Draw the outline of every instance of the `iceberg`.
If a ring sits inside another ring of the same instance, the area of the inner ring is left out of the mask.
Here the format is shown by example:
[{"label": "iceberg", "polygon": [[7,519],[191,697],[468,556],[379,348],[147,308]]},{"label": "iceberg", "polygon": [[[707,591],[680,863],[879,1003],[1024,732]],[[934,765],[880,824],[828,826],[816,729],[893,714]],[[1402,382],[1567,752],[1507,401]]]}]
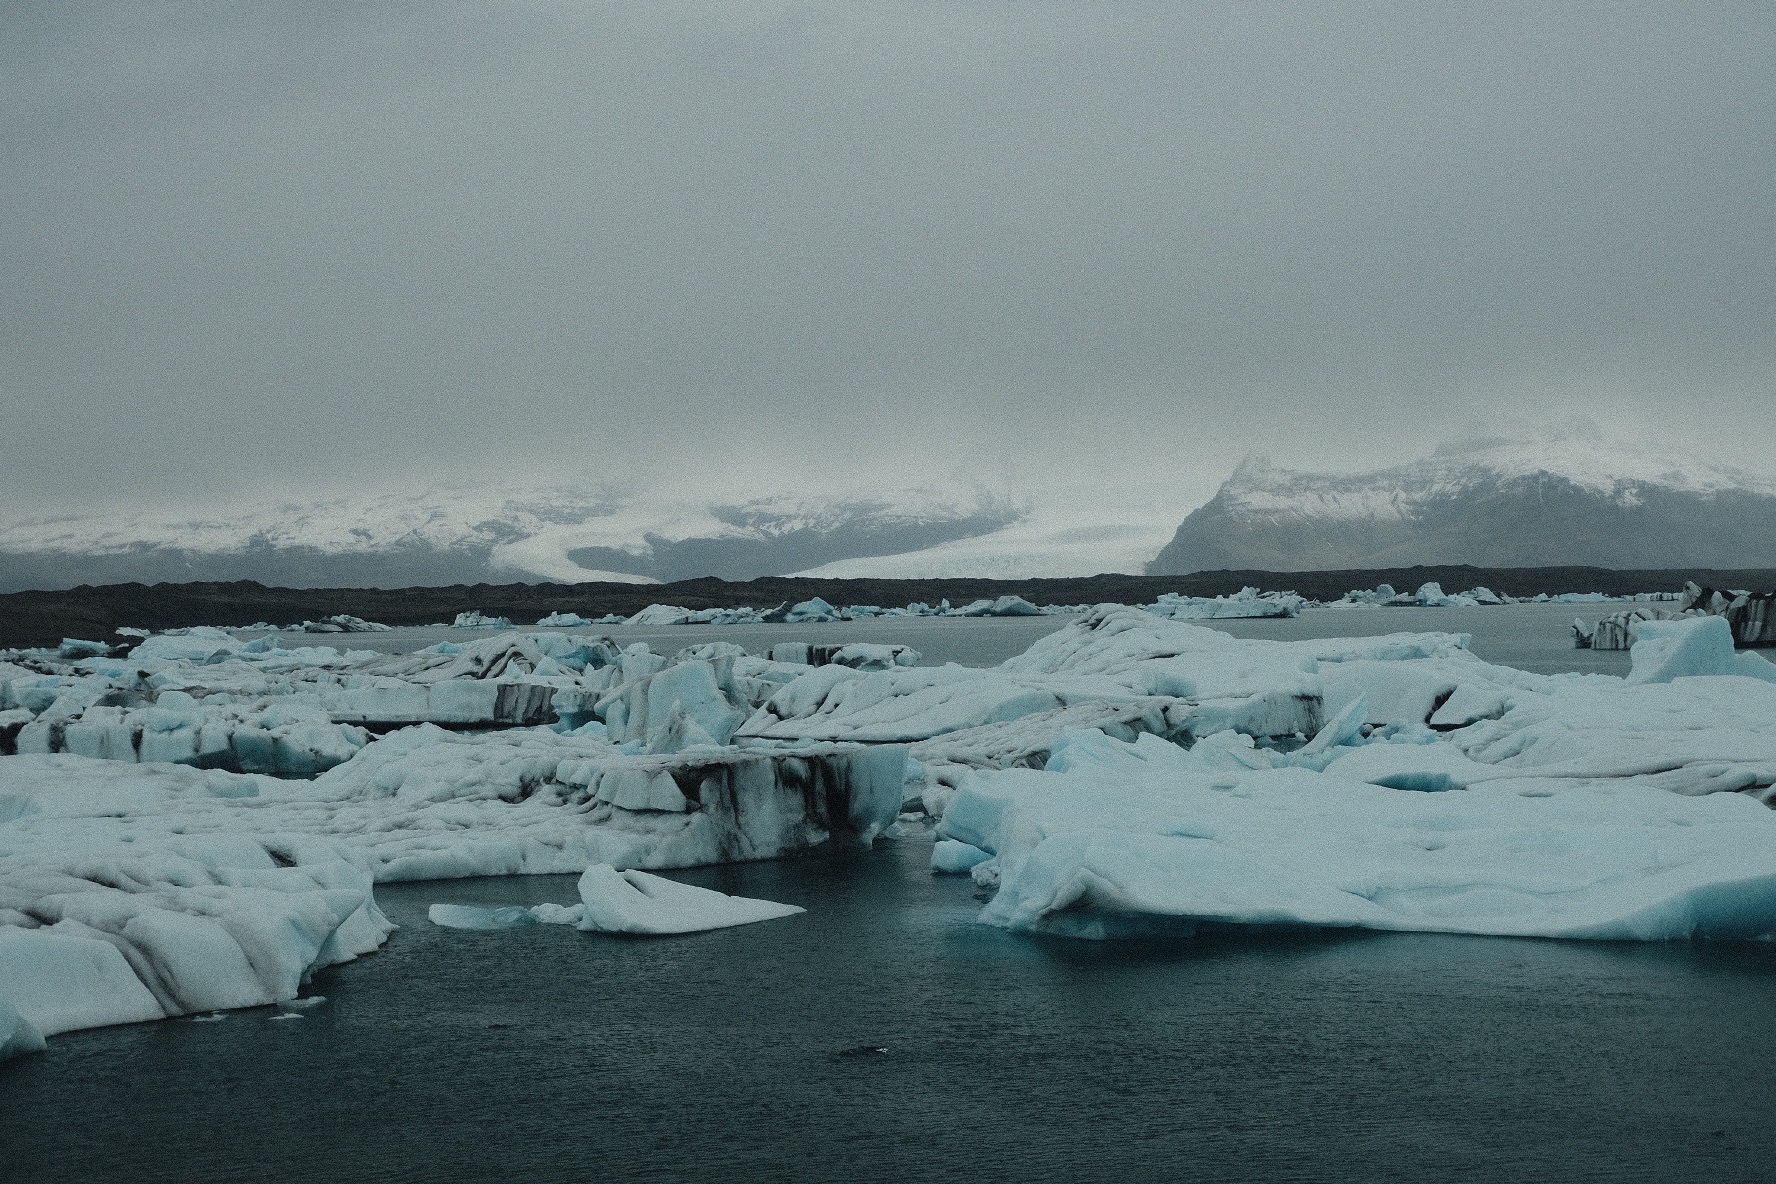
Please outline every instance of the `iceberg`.
[{"label": "iceberg", "polygon": [[[164,764],[138,765],[63,755],[0,759],[0,1002],[21,1016],[15,1044],[77,1028],[289,1001],[313,970],[375,950],[391,928],[374,906],[371,881],[583,871],[594,865],[669,868],[774,857],[846,834],[866,843],[892,825],[899,811],[907,757],[898,746],[797,745],[750,752],[727,748],[659,755],[631,752],[597,736],[565,737],[538,728],[469,738],[427,726],[394,733],[328,774],[303,782]],[[599,899],[640,930],[688,924],[692,904],[633,879],[630,888],[655,904],[628,900],[609,884]]]},{"label": "iceberg", "polygon": [[952,839],[940,839],[934,845],[931,861],[932,872],[942,874],[966,874],[972,872],[975,867],[991,858],[989,853],[971,844]]},{"label": "iceberg", "polygon": [[468,629],[511,629],[512,623],[508,618],[501,616],[489,616],[478,610],[467,610],[457,614],[452,624],[453,628]]},{"label": "iceberg", "polygon": [[21,1053],[43,1051],[46,1047],[43,1034],[27,1020],[10,1004],[0,1000],[0,1061]]},{"label": "iceberg", "polygon": [[308,633],[355,633],[391,631],[391,625],[370,621],[348,614],[341,613],[325,617],[318,621],[305,621],[296,629]]},{"label": "iceberg", "polygon": [[789,609],[784,618],[785,622],[792,624],[837,621],[845,618],[839,610],[821,598],[815,597],[809,600],[798,603]]},{"label": "iceberg", "polygon": [[631,626],[651,626],[674,625],[687,623],[691,611],[682,607],[660,604],[651,604],[628,618],[626,623]]},{"label": "iceberg", "polygon": [[1652,789],[1602,786],[1545,794],[1479,787],[1440,792],[1385,787],[1301,768],[1230,770],[1158,741],[1130,743],[1083,734],[1041,770],[1008,770],[971,775],[943,818],[940,836],[988,852],[998,863],[999,887],[981,919],[1008,928],[1089,937],[1190,934],[1207,925],[1328,927],[1610,940],[1761,939],[1776,933],[1776,814],[1739,794],[1686,799]]},{"label": "iceberg", "polygon": [[462,727],[527,726],[567,720],[577,727],[595,701],[643,661],[620,653],[608,639],[505,632],[463,644],[445,643],[408,655],[283,646],[275,635],[246,643],[220,631],[197,631],[147,640],[127,660],[30,658],[31,668],[0,663],[0,711],[25,710],[31,716],[0,719],[0,754],[68,752],[123,761],[168,761],[306,777],[347,760],[370,739],[368,729],[427,722]]},{"label": "iceberg", "polygon": [[572,628],[599,626],[625,623],[626,618],[618,614],[610,614],[597,618],[587,618],[576,613],[556,611],[538,620],[537,627]]},{"label": "iceberg", "polygon": [[1631,627],[1634,643],[1630,651],[1631,669],[1626,679],[1629,684],[1670,682],[1678,678],[1701,676],[1740,676],[1776,683],[1776,664],[1755,654],[1736,652],[1733,631],[1725,617],[1709,616],[1685,619],[1636,621]]},{"label": "iceberg", "polygon": [[775,662],[814,666],[834,664],[861,670],[879,670],[917,666],[921,654],[908,646],[891,644],[853,643],[838,645],[825,645],[803,642],[791,642],[772,645],[768,657]]},{"label": "iceberg", "polygon": [[921,810],[940,824],[931,866],[996,891],[985,919],[1019,929],[1102,935],[1183,931],[1206,924],[1282,924],[1581,937],[1761,936],[1770,929],[1769,800],[1776,798],[1776,664],[1737,650],[1721,616],[1637,623],[1629,677],[1531,674],[1481,661],[1463,633],[1429,632],[1283,642],[1240,639],[1135,606],[1099,605],[994,668],[922,667],[903,646],[780,644],[765,658],[718,640],[664,655],[585,634],[500,632],[399,655],[297,646],[199,628],[147,637],[131,654],[16,650],[0,662],[0,1049],[26,1049],[62,1030],[291,999],[314,970],[377,948],[388,932],[371,896],[373,882],[530,873],[582,875],[581,901],[516,910],[437,906],[439,925],[586,924],[616,932],[684,932],[789,907],[706,897],[643,872],[783,856],[841,836],[866,843]]},{"label": "iceberg", "polygon": [[1291,592],[1263,593],[1249,586],[1234,594],[1220,597],[1188,597],[1173,593],[1161,594],[1147,610],[1157,616],[1174,620],[1195,620],[1294,617],[1300,613],[1307,603],[1305,599]]},{"label": "iceberg", "polygon": [[0,836],[0,1003],[45,1037],[67,1030],[292,1000],[313,970],[352,959],[380,947],[392,928],[373,902],[369,875],[341,849],[327,844],[223,834],[188,836],[164,830],[127,844],[101,842],[92,828],[45,828],[21,844]]},{"label": "iceberg", "polygon": [[1572,623],[1576,649],[1627,650],[1633,646],[1634,628],[1639,622],[1671,620],[1688,614],[1659,609],[1636,607],[1605,616],[1589,627],[1579,618]]},{"label": "iceberg", "polygon": [[979,599],[965,606],[947,610],[944,615],[958,617],[1007,617],[1044,615],[1043,610],[1021,597],[1013,595],[1005,595],[994,599]]},{"label": "iceberg", "polygon": [[678,935],[744,925],[803,913],[804,908],[758,899],[732,896],[634,870],[620,871],[604,863],[587,868],[579,880],[580,904],[569,906],[547,904],[526,908],[516,905],[494,909],[435,903],[428,911],[429,920],[442,927],[473,930],[496,930],[534,923],[572,925],[580,930],[636,936]]},{"label": "iceberg", "polygon": [[[1322,606],[1337,609],[1388,607],[1462,607],[1499,606],[1516,602],[1512,597],[1501,595],[1484,586],[1478,586],[1465,592],[1445,593],[1438,581],[1427,581],[1412,593],[1398,593],[1391,584],[1383,583],[1373,590],[1352,590],[1339,600]],[[1547,600],[1545,593],[1540,599]]]},{"label": "iceberg", "polygon": [[1776,645],[1776,612],[1771,611],[1776,602],[1776,592],[1754,593],[1747,591],[1724,592],[1702,587],[1693,581],[1688,581],[1681,593],[1679,615],[1702,613],[1723,617],[1729,624],[1737,644],[1741,646],[1763,646]]},{"label": "iceberg", "polygon": [[620,871],[603,864],[587,868],[578,885],[585,912],[577,927],[601,932],[640,935],[684,934],[786,917],[806,911],[798,906],[732,896],[637,871]]}]

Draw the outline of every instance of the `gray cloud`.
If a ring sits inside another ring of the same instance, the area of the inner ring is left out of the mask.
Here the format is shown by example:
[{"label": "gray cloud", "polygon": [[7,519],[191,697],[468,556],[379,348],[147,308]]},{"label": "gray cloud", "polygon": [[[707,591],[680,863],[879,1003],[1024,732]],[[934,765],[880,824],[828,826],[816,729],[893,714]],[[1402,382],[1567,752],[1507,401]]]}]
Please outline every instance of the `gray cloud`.
[{"label": "gray cloud", "polygon": [[1680,5],[668,4],[9,6],[0,12],[0,394],[0,458],[14,506],[226,498],[247,487],[343,486],[416,474],[631,477],[726,492],[890,473],[914,462],[1081,488],[1164,487],[1188,510],[1251,447],[1295,464],[1385,463],[1476,415],[1581,413],[1758,464],[1776,443],[1776,18],[1764,3]]}]

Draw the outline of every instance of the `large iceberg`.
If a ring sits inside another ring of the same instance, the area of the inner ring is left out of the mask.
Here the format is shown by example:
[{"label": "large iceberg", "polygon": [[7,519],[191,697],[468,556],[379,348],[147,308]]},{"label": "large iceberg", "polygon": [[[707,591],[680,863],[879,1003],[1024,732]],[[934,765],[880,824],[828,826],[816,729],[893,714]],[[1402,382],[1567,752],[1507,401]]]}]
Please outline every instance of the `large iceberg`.
[{"label": "large iceberg", "polygon": [[1145,738],[1133,744],[1084,733],[1053,755],[1048,768],[972,775],[943,818],[942,836],[990,854],[999,889],[982,914],[985,921],[1017,929],[1096,937],[1193,932],[1202,925],[1278,925],[1598,939],[1767,938],[1776,932],[1776,814],[1741,795],[1694,799],[1631,786],[1584,787],[1549,793],[1498,787],[1432,792],[1392,788],[1304,768],[1248,768]]},{"label": "large iceberg", "polygon": [[[221,834],[193,837],[155,826],[127,845],[115,840],[131,827],[111,816],[109,826],[0,831],[0,1002],[42,1036],[79,1028],[292,1000],[312,971],[376,950],[392,929],[373,901],[370,876],[345,850],[312,840]],[[132,796],[126,791],[107,795],[117,805]]]}]

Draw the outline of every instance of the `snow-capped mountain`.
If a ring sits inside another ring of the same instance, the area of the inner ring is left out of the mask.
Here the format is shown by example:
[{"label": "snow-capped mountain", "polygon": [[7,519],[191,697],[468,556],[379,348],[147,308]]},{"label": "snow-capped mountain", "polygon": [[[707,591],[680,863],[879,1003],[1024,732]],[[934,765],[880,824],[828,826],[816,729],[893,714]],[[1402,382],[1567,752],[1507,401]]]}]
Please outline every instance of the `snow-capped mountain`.
[{"label": "snow-capped mountain", "polygon": [[1723,466],[1609,444],[1589,433],[1571,432],[1550,438],[1483,439],[1442,447],[1426,459],[1362,474],[1305,473],[1278,468],[1262,458],[1247,458],[1207,504],[1190,514],[1147,570],[1150,575],[1223,569],[1318,570],[1428,564],[1495,566],[1589,565],[1617,568],[1711,567],[1740,568],[1776,565],[1776,480]]},{"label": "snow-capped mountain", "polygon": [[654,582],[713,575],[731,579],[787,574],[839,561],[909,552],[998,531],[1022,519],[1026,508],[1006,494],[972,487],[910,489],[830,496],[775,496],[734,503],[705,503],[640,494],[619,487],[563,485],[544,488],[452,487],[220,509],[200,514],[146,513],[31,518],[0,524],[0,591],[118,582],[249,579],[290,586],[404,586],[525,580]]}]

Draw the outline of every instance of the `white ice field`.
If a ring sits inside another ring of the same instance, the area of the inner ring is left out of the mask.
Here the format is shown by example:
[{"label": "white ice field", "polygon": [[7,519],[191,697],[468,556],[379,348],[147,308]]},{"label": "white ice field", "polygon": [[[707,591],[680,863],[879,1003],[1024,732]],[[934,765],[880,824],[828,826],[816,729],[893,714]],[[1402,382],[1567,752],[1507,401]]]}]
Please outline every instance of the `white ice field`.
[{"label": "white ice field", "polygon": [[1643,624],[1627,676],[1535,675],[1478,660],[1461,634],[1425,633],[1289,642],[1243,640],[1137,608],[1101,606],[992,669],[906,665],[907,653],[868,646],[823,666],[759,657],[718,641],[670,656],[566,634],[499,632],[405,656],[241,640],[215,629],[151,638],[122,658],[79,646],[15,653],[0,673],[0,1052],[26,1051],[67,1030],[295,1000],[314,970],[376,950],[392,929],[374,903],[375,882],[547,872],[582,874],[579,903],[512,910],[440,909],[436,923],[476,929],[544,921],[621,934],[681,933],[790,915],[795,907],[726,897],[645,873],[788,854],[831,839],[861,843],[927,817],[938,826],[933,870],[968,874],[995,892],[981,920],[1024,931],[1101,937],[1188,933],[1205,925],[1325,926],[1595,939],[1770,938],[1776,923],[1776,664],[1735,650],[1721,618]]}]

